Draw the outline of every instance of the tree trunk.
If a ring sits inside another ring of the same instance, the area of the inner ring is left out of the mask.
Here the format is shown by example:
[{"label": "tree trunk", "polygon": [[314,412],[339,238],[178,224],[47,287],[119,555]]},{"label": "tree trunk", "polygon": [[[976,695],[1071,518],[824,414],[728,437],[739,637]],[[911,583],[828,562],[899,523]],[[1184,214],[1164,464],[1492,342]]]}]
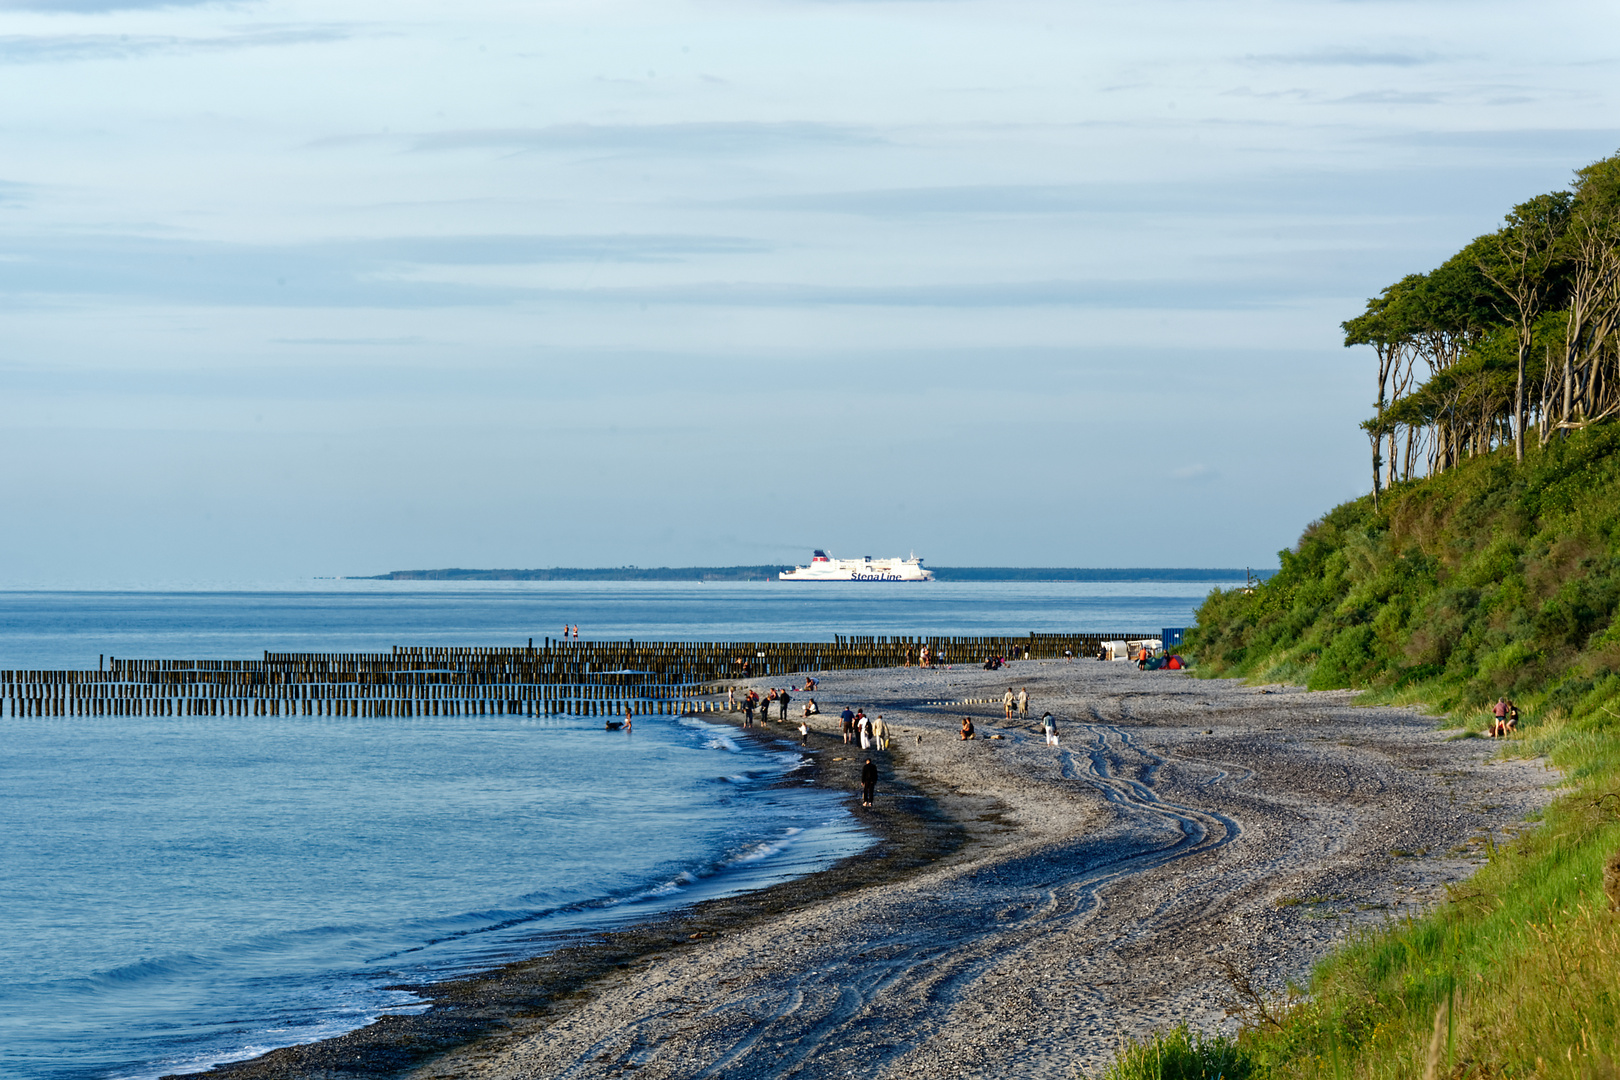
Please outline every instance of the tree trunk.
[{"label": "tree trunk", "polygon": [[1529,328],[1527,324],[1521,327],[1517,354],[1517,375],[1515,395],[1513,435],[1516,461],[1522,462],[1524,454],[1524,429],[1526,421],[1525,399],[1524,394],[1525,386],[1526,358],[1529,348]]}]

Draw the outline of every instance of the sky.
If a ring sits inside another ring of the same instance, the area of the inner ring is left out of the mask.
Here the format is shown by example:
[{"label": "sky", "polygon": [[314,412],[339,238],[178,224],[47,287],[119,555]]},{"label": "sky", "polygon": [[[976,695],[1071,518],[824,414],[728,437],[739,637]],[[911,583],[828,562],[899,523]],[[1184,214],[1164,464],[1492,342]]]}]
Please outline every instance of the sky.
[{"label": "sky", "polygon": [[514,0],[174,3],[0,0],[0,588],[221,585],[440,567],[733,565],[915,552],[934,565],[1270,567],[1313,517],[1368,490],[1372,355],[1343,348],[1339,324],[1403,274],[1431,269],[1530,195],[1566,186],[1572,170],[1620,149],[1620,7],[1606,3],[1352,2],[913,0]]}]

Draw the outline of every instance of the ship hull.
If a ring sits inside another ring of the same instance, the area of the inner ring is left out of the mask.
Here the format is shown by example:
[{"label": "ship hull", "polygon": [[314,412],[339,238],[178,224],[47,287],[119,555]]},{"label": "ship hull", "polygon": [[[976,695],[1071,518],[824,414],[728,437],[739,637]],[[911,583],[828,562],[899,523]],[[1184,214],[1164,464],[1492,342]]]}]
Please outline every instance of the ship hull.
[{"label": "ship hull", "polygon": [[818,554],[817,559],[810,565],[779,573],[779,581],[809,581],[912,582],[933,580],[933,573],[921,566],[922,560],[914,558],[873,560],[869,559],[849,560],[827,558]]}]

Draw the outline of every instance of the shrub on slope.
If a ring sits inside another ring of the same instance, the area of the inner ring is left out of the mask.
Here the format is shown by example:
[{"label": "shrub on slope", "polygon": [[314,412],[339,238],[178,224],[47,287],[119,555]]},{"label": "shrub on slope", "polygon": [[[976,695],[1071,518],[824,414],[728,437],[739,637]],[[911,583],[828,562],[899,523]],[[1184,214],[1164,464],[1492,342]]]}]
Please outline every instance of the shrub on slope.
[{"label": "shrub on slope", "polygon": [[1424,700],[1439,708],[1480,707],[1497,696],[1557,692],[1549,703],[1565,711],[1620,661],[1620,631],[1614,624],[1620,589],[1620,425],[1606,425],[1530,452],[1521,466],[1505,451],[1474,459],[1436,477],[1399,485],[1384,494],[1378,511],[1367,498],[1341,505],[1307,528],[1294,550],[1281,552],[1281,571],[1250,594],[1240,589],[1213,592],[1202,607],[1188,643],[1207,673],[1302,679],[1313,689],[1376,688],[1391,696],[1422,683]]}]

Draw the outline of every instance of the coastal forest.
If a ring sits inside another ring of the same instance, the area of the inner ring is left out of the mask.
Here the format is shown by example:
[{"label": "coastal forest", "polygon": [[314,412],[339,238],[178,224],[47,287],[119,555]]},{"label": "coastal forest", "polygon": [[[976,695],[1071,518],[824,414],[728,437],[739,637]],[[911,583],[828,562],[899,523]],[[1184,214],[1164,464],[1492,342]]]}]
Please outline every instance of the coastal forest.
[{"label": "coastal forest", "polygon": [[1620,1077],[1620,627],[1620,353],[1620,154],[1578,170],[1569,190],[1533,197],[1437,269],[1389,285],[1344,327],[1347,344],[1368,347],[1376,368],[1375,414],[1364,423],[1374,453],[1372,490],[1311,523],[1270,580],[1209,595],[1186,641],[1198,674],[1360,691],[1361,703],[1414,705],[1433,711],[1450,739],[1485,737],[1492,703],[1503,696],[1519,706],[1521,721],[1500,752],[1547,759],[1566,781],[1540,821],[1511,840],[1477,838],[1486,863],[1437,910],[1362,938],[1327,960],[1294,999],[1261,1003],[1237,1041],[1196,1037],[1183,1028],[1134,1047],[1113,1068],[1117,1078],[1203,1075],[1330,1078]]},{"label": "coastal forest", "polygon": [[1382,485],[1438,473],[1509,443],[1522,462],[1527,441],[1544,447],[1553,437],[1620,415],[1620,356],[1615,345],[1620,302],[1620,160],[1620,153],[1577,170],[1569,189],[1536,196],[1513,207],[1497,230],[1481,235],[1434,270],[1405,276],[1368,301],[1364,312],[1342,323],[1346,346],[1370,346],[1376,358],[1375,412],[1362,424],[1371,441],[1374,499]]}]

